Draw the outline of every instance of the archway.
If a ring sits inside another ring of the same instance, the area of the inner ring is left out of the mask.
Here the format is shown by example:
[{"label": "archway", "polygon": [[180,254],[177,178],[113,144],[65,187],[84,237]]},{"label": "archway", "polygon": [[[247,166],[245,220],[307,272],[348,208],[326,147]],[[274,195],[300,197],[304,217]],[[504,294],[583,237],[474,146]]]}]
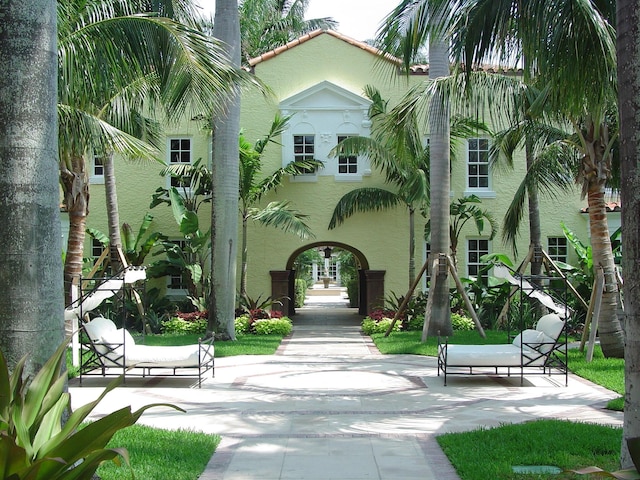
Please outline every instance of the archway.
[{"label": "archway", "polygon": [[385,270],[371,270],[368,259],[361,251],[345,243],[334,241],[316,241],[305,245],[293,251],[286,262],[285,270],[274,270],[270,271],[272,282],[272,298],[283,298],[281,309],[287,316],[295,315],[295,305],[293,299],[295,295],[295,273],[294,264],[297,257],[303,252],[312,248],[325,247],[340,248],[353,254],[359,266],[358,285],[359,283],[358,314],[365,315],[375,307],[383,303],[384,297],[384,280]]}]

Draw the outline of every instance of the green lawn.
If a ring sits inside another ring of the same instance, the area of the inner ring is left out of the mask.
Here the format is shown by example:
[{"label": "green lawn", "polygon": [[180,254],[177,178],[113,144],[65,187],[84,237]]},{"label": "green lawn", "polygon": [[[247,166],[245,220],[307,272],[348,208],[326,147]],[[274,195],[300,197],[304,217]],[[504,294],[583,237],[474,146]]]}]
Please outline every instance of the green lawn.
[{"label": "green lawn", "polygon": [[[274,354],[281,342],[283,337],[280,335],[273,334],[269,335],[238,335],[236,341],[215,341],[215,357],[223,357],[239,355],[269,355]],[[199,335],[193,334],[182,335],[177,334],[173,335],[146,335],[144,338],[144,344],[151,345],[186,345],[197,343]],[[137,335],[133,337],[137,343],[143,343],[142,335]]]},{"label": "green lawn", "polygon": [[[126,448],[130,458],[130,463],[136,479],[153,480],[195,480],[201,475],[212,456],[220,440],[220,436],[184,430],[172,431],[138,425],[134,425],[116,433],[107,446],[113,448]],[[129,467],[123,463],[119,466],[111,461],[102,465],[96,472],[102,480],[118,480],[131,478]]]},{"label": "green lawn", "polygon": [[518,474],[513,472],[512,466],[554,466],[564,470],[596,466],[608,470],[616,470],[618,466],[622,429],[603,426],[554,420],[540,420],[523,424],[505,425],[496,428],[475,430],[470,432],[440,435],[437,440],[462,480],[536,480],[547,479],[551,480],[591,478],[570,473],[554,474]]}]

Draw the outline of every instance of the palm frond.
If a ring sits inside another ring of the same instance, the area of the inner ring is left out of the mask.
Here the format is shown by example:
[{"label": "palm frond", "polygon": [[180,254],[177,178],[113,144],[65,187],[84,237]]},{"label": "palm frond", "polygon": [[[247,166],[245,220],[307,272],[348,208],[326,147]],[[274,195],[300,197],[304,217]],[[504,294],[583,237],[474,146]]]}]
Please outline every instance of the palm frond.
[{"label": "palm frond", "polygon": [[350,191],[340,198],[333,212],[328,228],[331,229],[335,228],[342,223],[349,217],[358,212],[364,212],[379,211],[391,208],[403,203],[402,198],[396,193],[387,190],[371,187],[367,187]]},{"label": "palm frond", "polygon": [[249,217],[265,226],[272,226],[288,233],[292,233],[303,239],[313,237],[313,233],[304,220],[307,216],[290,207],[290,201],[282,202],[271,202],[263,209],[251,208],[249,212]]}]

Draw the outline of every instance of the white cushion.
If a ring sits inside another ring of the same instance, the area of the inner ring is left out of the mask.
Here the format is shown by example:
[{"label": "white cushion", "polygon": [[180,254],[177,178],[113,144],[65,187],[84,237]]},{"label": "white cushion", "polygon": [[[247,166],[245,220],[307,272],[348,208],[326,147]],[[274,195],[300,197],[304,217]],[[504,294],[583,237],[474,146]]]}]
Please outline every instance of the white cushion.
[{"label": "white cushion", "polygon": [[541,331],[527,329],[522,332],[515,337],[512,343],[519,348],[524,342],[525,346],[535,347],[544,341],[545,334]]},{"label": "white cushion", "polygon": [[102,317],[96,317],[89,322],[84,324],[84,327],[92,342],[97,342],[101,341],[103,335],[113,331],[117,331],[116,325],[109,319]]},{"label": "white cushion", "polygon": [[[102,334],[101,341],[104,344],[111,344],[109,348],[110,352],[106,355],[116,362],[117,360],[124,355],[128,356],[128,351],[135,348],[135,342],[132,336],[126,329],[120,328],[120,329],[109,331]],[[123,349],[123,345],[124,343],[124,351]]]},{"label": "white cushion", "polygon": [[559,337],[562,331],[564,326],[564,322],[558,315],[554,313],[550,313],[540,318],[536,326],[536,330],[540,331],[549,337],[555,342]]}]

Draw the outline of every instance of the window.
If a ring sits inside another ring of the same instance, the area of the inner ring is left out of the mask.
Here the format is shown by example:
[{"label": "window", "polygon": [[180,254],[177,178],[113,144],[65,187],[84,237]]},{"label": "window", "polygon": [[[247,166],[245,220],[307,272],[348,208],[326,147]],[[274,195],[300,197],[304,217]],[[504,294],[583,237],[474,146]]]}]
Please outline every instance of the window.
[{"label": "window", "polygon": [[[478,277],[482,268],[485,264],[480,260],[483,255],[487,255],[489,252],[489,240],[485,239],[467,239],[467,269],[468,277]],[[486,279],[487,275],[485,272],[482,277]]]},{"label": "window", "polygon": [[[191,151],[191,139],[187,138],[169,138],[169,161],[170,165],[181,165],[190,164],[192,156]],[[179,178],[172,176],[170,180],[170,185],[173,187],[190,186],[190,179],[187,177]]]},{"label": "window", "polygon": [[468,187],[471,189],[489,189],[489,140],[480,138],[472,138],[468,140],[468,160],[467,164],[468,172]]},{"label": "window", "polygon": [[[183,272],[169,275],[168,281],[167,288],[175,293],[188,291],[187,275],[190,275],[185,269]],[[186,240],[172,240],[171,242],[178,246],[183,252],[186,247]]]},{"label": "window", "polygon": [[548,252],[549,256],[553,261],[557,261],[567,263],[567,239],[564,237],[548,237]]},{"label": "window", "polygon": [[104,250],[104,247],[100,241],[94,238],[92,238],[91,250],[91,254],[94,259],[98,259],[102,254]]},{"label": "window", "polygon": [[[315,135],[311,134],[307,135],[294,135],[294,161],[314,160],[315,150]],[[315,168],[305,169],[305,174],[315,174]]]},{"label": "window", "polygon": [[99,184],[103,184],[105,180],[104,177],[104,167],[103,158],[95,153],[92,159],[91,165],[87,166],[90,173],[90,183]]},{"label": "window", "polygon": [[103,177],[104,175],[104,167],[102,158],[96,155],[95,154],[93,161],[93,176],[96,177]]},{"label": "window", "polygon": [[[349,156],[338,156],[338,174],[358,174],[358,158],[354,154]],[[337,135],[338,143],[350,137],[346,135]]]}]

